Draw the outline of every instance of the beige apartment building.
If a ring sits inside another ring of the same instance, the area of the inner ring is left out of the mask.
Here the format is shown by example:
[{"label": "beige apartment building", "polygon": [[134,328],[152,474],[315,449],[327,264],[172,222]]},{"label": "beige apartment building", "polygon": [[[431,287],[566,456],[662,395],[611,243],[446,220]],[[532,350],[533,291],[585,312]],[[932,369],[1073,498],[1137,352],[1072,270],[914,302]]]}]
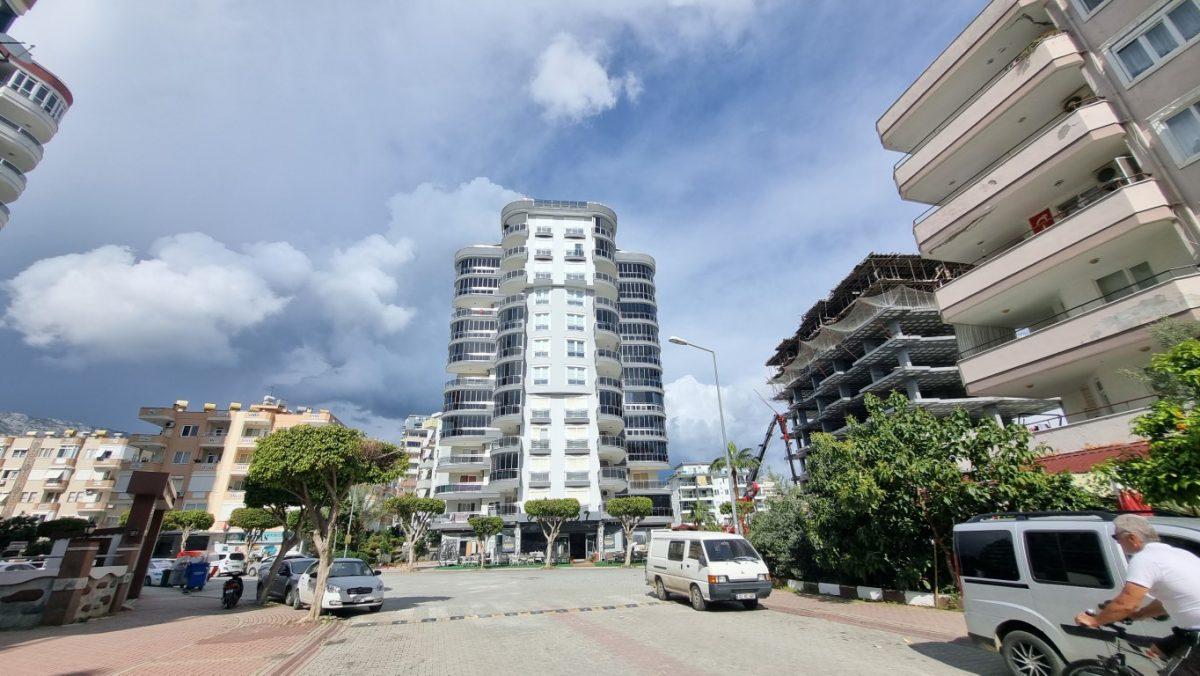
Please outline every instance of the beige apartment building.
[{"label": "beige apartment building", "polygon": [[411,416],[406,420],[405,435],[405,445],[409,455],[410,465],[405,479],[401,487],[404,492],[413,492],[419,497],[432,497],[433,479],[441,427],[441,411],[425,416]]},{"label": "beige apartment building", "polygon": [[70,517],[90,519],[104,526],[116,526],[119,513],[109,509],[116,494],[118,474],[137,454],[128,439],[99,430],[89,434],[79,434],[69,429],[59,433],[44,433],[32,432],[17,437],[0,437],[0,516],[6,518],[20,515],[35,516],[45,520]]},{"label": "beige apartment building", "polygon": [[[313,425],[342,424],[327,410],[292,409],[271,397],[264,397],[263,403],[243,408],[240,403],[233,402],[225,409],[218,409],[215,404],[207,403],[199,410],[189,410],[187,401],[178,401],[170,407],[142,407],[137,417],[160,428],[157,432],[129,435],[129,445],[137,451],[119,472],[117,486],[119,491],[132,471],[137,469],[167,472],[179,496],[177,509],[203,509],[215,515],[214,532],[228,531],[228,519],[233,510],[244,505],[244,483],[258,438],[276,430],[304,424]],[[117,515],[129,508],[130,498],[117,495],[111,506]]]},{"label": "beige apartment building", "polygon": [[1200,190],[1200,0],[992,0],[881,117],[876,126],[884,146],[904,153],[893,173],[902,198],[932,205],[914,223],[915,240],[923,257],[972,265],[972,269],[945,282],[934,294],[944,320],[953,326],[960,346],[960,375],[970,395],[1059,399],[1063,415],[1037,423],[1036,436],[1059,452],[1130,443],[1129,421],[1152,401],[1149,388],[1126,372],[1144,366],[1156,348],[1149,328],[1163,318],[1200,320],[1200,271],[1196,270]]}]

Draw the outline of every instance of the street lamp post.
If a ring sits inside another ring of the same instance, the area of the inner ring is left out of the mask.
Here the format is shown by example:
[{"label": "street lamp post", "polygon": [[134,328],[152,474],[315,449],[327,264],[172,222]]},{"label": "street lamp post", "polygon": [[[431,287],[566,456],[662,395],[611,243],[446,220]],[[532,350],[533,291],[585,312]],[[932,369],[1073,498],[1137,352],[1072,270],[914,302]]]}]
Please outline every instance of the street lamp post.
[{"label": "street lamp post", "polygon": [[669,342],[679,345],[692,347],[709,353],[712,357],[719,415],[723,446],[727,459],[728,469],[731,475],[730,491],[731,518],[736,534],[742,534],[737,509],[737,497],[732,488],[735,483],[733,479],[733,474],[736,470],[733,457],[730,451],[726,432],[723,409],[723,404],[720,386],[716,354],[714,350],[697,345],[677,336],[670,336]]}]

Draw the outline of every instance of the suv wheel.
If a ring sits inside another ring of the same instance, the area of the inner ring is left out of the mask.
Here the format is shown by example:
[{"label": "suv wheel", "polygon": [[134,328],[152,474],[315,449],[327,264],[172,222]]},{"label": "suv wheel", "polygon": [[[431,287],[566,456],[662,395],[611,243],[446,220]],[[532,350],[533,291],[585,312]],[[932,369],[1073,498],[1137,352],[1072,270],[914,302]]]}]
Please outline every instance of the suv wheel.
[{"label": "suv wheel", "polygon": [[690,592],[690,599],[693,609],[699,611],[706,611],[708,604],[704,599],[697,585],[692,585]]},{"label": "suv wheel", "polygon": [[297,590],[293,587],[288,590],[285,599],[285,603],[289,604],[295,609],[299,610],[303,608]]},{"label": "suv wheel", "polygon": [[1065,663],[1052,646],[1042,638],[1026,631],[1013,631],[1006,635],[1002,642],[1001,653],[1011,673],[1026,676],[1059,676],[1065,667]]}]

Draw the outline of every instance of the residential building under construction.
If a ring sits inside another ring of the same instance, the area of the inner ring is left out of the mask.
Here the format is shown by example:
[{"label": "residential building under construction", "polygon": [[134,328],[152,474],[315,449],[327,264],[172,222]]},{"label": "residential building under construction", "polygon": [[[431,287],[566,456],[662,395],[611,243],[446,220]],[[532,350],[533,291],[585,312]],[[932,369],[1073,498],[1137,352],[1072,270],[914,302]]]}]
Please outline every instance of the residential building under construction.
[{"label": "residential building under construction", "polygon": [[869,393],[883,398],[896,390],[906,395],[913,404],[941,416],[961,408],[975,417],[991,416],[1003,422],[1053,409],[1056,403],[1034,399],[994,396],[968,397],[958,372],[959,347],[954,328],[941,321],[933,290],[967,271],[971,266],[924,259],[917,255],[871,253],[824,298],[803,314],[797,334],[781,342],[767,365],[778,369],[771,383],[780,390],[776,398],[789,402],[788,415],[796,443],[801,479],[804,475],[802,459],[814,433],[827,432],[838,436],[846,431],[848,417],[865,418],[865,398]]}]

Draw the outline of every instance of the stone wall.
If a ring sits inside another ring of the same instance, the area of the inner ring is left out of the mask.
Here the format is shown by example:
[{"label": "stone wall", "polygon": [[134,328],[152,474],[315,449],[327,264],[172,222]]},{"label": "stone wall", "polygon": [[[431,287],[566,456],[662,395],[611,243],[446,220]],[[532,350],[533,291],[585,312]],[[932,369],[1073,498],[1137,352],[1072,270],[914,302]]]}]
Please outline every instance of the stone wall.
[{"label": "stone wall", "polygon": [[35,570],[33,571],[8,571],[0,572],[0,629],[18,629],[36,626],[40,623],[57,574],[53,571]]}]

